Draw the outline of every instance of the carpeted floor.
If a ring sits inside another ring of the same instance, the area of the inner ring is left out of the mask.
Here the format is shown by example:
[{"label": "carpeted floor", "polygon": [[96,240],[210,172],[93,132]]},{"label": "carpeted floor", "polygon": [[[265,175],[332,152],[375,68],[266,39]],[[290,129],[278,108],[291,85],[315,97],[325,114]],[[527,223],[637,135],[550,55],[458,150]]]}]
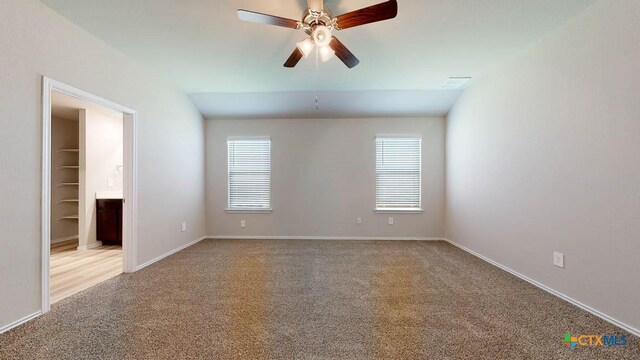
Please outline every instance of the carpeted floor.
[{"label": "carpeted floor", "polygon": [[[55,304],[51,312],[0,336],[0,359],[240,359],[263,358],[298,359],[463,359],[549,359],[553,358],[640,359],[639,339],[444,242],[361,241],[238,241],[206,240],[133,274],[123,274]],[[608,347],[578,347],[572,350],[561,342],[566,331],[572,334],[625,335],[629,345]]]}]

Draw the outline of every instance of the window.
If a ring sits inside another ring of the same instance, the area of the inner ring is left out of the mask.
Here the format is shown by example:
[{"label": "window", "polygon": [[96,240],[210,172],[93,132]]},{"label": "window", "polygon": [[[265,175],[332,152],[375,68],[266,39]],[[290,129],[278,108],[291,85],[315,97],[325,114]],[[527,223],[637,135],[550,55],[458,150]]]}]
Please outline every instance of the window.
[{"label": "window", "polygon": [[421,137],[376,137],[376,211],[421,211]]},{"label": "window", "polygon": [[271,142],[269,138],[227,138],[228,154],[228,210],[265,211],[271,211],[270,182],[271,169],[270,162]]}]

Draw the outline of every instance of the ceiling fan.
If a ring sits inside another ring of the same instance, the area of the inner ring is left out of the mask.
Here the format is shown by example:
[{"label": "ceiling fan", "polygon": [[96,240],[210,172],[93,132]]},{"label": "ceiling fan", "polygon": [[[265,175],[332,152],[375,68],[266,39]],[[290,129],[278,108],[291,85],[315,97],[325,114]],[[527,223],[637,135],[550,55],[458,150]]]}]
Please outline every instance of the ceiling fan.
[{"label": "ceiling fan", "polygon": [[309,56],[316,46],[319,57],[324,62],[330,60],[335,54],[348,68],[352,68],[359,64],[359,60],[332,34],[332,30],[341,30],[371,23],[395,18],[397,14],[397,0],[392,0],[334,17],[329,9],[324,7],[324,0],[307,0],[308,7],[303,13],[301,21],[240,9],[238,13],[240,20],[303,30],[307,35],[305,39],[298,43],[296,48],[284,64],[285,67],[294,68],[302,58]]}]

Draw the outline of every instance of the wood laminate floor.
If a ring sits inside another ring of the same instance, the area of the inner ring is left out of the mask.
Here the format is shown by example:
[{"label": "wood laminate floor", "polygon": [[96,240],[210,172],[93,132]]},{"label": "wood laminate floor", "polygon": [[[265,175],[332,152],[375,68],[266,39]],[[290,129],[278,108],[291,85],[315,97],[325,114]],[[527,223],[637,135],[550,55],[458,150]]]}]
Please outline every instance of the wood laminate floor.
[{"label": "wood laminate floor", "polygon": [[101,246],[93,249],[81,251],[77,250],[78,240],[71,240],[51,245],[50,262],[50,288],[51,304],[56,302],[122,273],[122,246]]}]

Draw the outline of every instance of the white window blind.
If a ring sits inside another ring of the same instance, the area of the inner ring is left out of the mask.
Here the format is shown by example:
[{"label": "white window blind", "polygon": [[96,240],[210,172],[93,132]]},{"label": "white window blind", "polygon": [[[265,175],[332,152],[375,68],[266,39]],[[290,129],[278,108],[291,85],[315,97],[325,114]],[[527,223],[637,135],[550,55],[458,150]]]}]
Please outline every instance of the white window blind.
[{"label": "white window blind", "polygon": [[421,210],[421,137],[377,137],[376,142],[376,210]]},{"label": "white window blind", "polygon": [[228,210],[271,210],[270,181],[270,177],[271,173],[270,162],[271,140],[267,138],[245,139],[238,139],[230,138],[227,140],[228,152]]}]

